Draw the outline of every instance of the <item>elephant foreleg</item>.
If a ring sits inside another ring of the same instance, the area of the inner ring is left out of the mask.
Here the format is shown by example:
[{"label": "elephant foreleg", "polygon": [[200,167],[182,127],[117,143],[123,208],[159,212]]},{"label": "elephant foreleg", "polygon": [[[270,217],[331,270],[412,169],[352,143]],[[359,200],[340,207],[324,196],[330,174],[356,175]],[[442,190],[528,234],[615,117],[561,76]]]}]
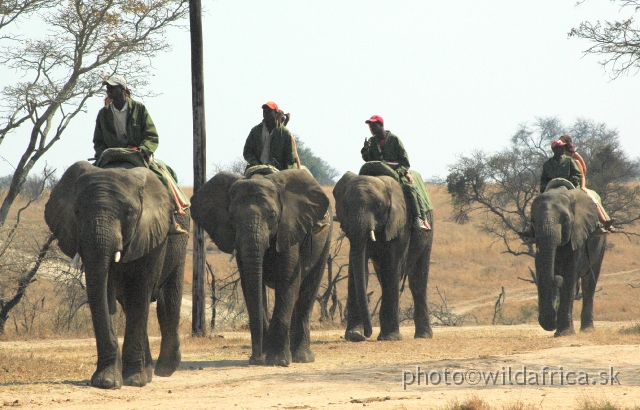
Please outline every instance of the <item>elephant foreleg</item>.
[{"label": "elephant foreleg", "polygon": [[390,261],[384,261],[380,268],[380,274],[378,275],[382,292],[379,314],[380,320],[380,333],[377,340],[401,340],[402,338],[399,329],[399,285],[403,270],[404,263],[394,263]]},{"label": "elephant foreleg", "polygon": [[309,322],[315,300],[324,271],[329,248],[327,242],[326,252],[321,255],[319,260],[303,280],[300,289],[297,301],[293,312],[291,326],[291,349],[293,362],[304,363],[315,362],[315,356],[311,350],[310,345],[310,335]]},{"label": "elephant foreleg", "polygon": [[[363,328],[364,316],[360,311],[356,295],[356,288],[355,290],[356,283],[354,275],[352,271],[353,267],[349,263],[348,270],[348,288],[347,307],[346,311],[347,315],[347,324],[345,332],[345,340],[356,342],[361,342],[366,340]],[[368,262],[365,266],[365,275],[367,281],[369,274],[368,267]]]},{"label": "elephant foreleg", "polygon": [[300,266],[298,262],[294,268],[281,265],[284,272],[290,272],[289,274],[285,274],[283,278],[275,284],[275,294],[274,309],[267,335],[266,365],[287,366],[291,363],[292,359],[290,347],[290,337],[291,321],[294,305],[299,293],[301,283],[300,272]]},{"label": "elephant foreleg", "polygon": [[574,299],[575,281],[577,280],[576,275],[570,275],[573,276],[565,279],[559,291],[559,295],[560,301],[557,313],[556,331],[554,335],[556,337],[575,334],[572,317],[572,311]]},{"label": "elephant foreleg", "polygon": [[85,274],[88,299],[96,341],[98,355],[97,368],[91,379],[91,386],[107,389],[120,389],[123,383],[122,374],[122,359],[119,348],[114,324],[115,306],[114,300],[115,288],[107,286],[108,278],[111,274],[105,269],[101,270],[88,266]]}]

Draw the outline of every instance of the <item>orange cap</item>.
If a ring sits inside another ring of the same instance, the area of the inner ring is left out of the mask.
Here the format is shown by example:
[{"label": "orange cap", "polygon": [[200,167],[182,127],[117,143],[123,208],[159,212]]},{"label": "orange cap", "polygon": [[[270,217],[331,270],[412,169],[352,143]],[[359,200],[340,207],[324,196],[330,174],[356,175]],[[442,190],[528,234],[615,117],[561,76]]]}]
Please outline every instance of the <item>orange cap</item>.
[{"label": "orange cap", "polygon": [[267,107],[273,110],[278,111],[278,107],[276,103],[272,101],[270,101],[262,105],[263,110],[266,106]]}]

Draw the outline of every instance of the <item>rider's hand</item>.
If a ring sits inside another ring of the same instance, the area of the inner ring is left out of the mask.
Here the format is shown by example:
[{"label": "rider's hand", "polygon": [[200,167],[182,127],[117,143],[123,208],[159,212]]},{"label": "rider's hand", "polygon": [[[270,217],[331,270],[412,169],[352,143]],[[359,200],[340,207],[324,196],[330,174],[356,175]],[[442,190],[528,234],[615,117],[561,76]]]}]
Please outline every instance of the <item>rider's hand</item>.
[{"label": "rider's hand", "polygon": [[371,144],[368,138],[365,138],[364,144],[364,148],[369,148]]},{"label": "rider's hand", "polygon": [[414,180],[409,171],[408,170],[405,174],[405,176],[408,180],[410,184],[413,184],[414,182]]}]

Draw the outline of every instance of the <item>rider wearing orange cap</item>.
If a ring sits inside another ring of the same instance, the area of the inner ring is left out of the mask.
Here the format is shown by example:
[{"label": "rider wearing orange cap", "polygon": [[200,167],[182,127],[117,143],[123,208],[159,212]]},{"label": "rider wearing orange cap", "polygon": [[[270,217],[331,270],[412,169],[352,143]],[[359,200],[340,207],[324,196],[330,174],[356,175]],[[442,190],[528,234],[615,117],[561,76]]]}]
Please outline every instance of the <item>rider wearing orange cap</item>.
[{"label": "rider wearing orange cap", "polygon": [[296,156],[294,147],[292,143],[293,137],[287,128],[278,120],[279,110],[275,102],[270,101],[262,105],[263,115],[263,121],[251,129],[250,133],[246,140],[243,152],[243,157],[249,163],[248,167],[264,164],[273,166],[280,170],[295,168],[296,163]]}]

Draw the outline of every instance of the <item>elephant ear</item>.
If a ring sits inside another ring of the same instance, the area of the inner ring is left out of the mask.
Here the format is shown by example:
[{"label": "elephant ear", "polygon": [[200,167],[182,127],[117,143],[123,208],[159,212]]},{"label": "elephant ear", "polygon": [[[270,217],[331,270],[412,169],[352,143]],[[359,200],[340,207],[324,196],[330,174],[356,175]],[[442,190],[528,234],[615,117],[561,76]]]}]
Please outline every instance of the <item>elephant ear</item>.
[{"label": "elephant ear", "polygon": [[571,231],[571,235],[572,249],[575,250],[584,245],[589,237],[596,229],[599,223],[597,207],[592,198],[581,190],[575,189],[567,193],[572,198],[573,223]]},{"label": "elephant ear", "polygon": [[75,163],[69,168],[65,172],[51,192],[49,199],[46,204],[44,214],[46,223],[55,237],[58,239],[58,244],[63,253],[69,257],[74,257],[78,249],[78,235],[79,227],[75,213],[76,180],[82,175],[88,172],[92,172],[100,170],[85,161],[80,161]]},{"label": "elephant ear", "polygon": [[174,208],[173,199],[166,188],[155,174],[146,168],[138,167],[125,171],[133,189],[137,187],[140,203],[140,213],[137,224],[133,227],[131,239],[125,246],[122,262],[126,263],[137,259],[147,254],[165,240],[169,229],[169,222],[170,214]]},{"label": "elephant ear", "polygon": [[264,177],[272,180],[278,188],[281,208],[280,220],[276,236],[276,251],[281,252],[300,242],[311,229],[314,224],[324,218],[330,204],[329,199],[319,184],[307,170],[298,170],[292,169],[278,172]]},{"label": "elephant ear", "polygon": [[388,241],[398,237],[408,222],[406,203],[402,187],[397,181],[389,177],[379,177],[385,182],[389,203],[389,208],[386,226],[385,227],[385,239]]},{"label": "elephant ear", "polygon": [[357,176],[354,172],[347,171],[337,183],[334,187],[333,191],[333,195],[335,200],[336,214],[337,218],[335,219],[339,222],[344,221],[345,216],[346,218],[343,198],[348,184],[353,178]]},{"label": "elephant ear", "polygon": [[227,172],[219,172],[202,186],[191,198],[191,216],[194,221],[205,230],[213,241],[222,252],[231,254],[234,249],[235,233],[232,227],[230,219],[229,210],[230,199],[229,192],[231,185],[243,177],[239,175]]}]

